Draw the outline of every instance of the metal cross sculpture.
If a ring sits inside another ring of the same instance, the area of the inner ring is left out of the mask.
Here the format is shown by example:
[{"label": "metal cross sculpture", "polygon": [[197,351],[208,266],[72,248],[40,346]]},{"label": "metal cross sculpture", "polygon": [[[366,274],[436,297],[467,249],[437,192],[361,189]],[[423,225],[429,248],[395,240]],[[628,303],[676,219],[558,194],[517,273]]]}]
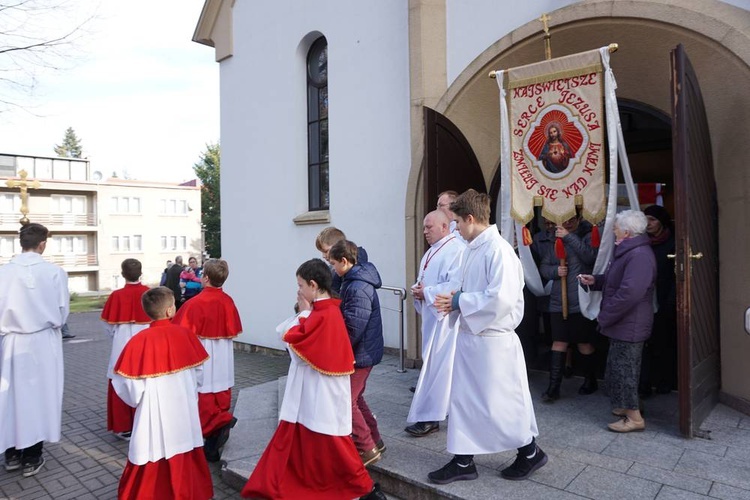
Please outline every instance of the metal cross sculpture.
[{"label": "metal cross sculpture", "polygon": [[27,216],[29,212],[28,207],[28,196],[29,198],[28,188],[37,189],[41,186],[38,180],[28,181],[27,178],[28,174],[24,169],[18,172],[21,180],[10,179],[6,181],[6,185],[11,188],[19,188],[20,190],[21,205],[20,210],[22,217],[19,221],[21,225],[25,226],[30,222]]}]

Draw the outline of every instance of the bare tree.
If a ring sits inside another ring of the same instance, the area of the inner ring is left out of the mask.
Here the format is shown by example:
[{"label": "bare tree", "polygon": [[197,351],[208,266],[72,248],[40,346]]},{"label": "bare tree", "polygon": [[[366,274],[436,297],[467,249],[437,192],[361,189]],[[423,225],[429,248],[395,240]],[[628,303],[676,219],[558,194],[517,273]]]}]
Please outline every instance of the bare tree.
[{"label": "bare tree", "polygon": [[0,112],[13,107],[25,107],[27,98],[33,93],[37,83],[37,76],[40,71],[64,69],[69,64],[76,51],[76,43],[86,34],[85,27],[94,18],[94,14],[81,11],[80,3],[73,0],[0,0]]}]

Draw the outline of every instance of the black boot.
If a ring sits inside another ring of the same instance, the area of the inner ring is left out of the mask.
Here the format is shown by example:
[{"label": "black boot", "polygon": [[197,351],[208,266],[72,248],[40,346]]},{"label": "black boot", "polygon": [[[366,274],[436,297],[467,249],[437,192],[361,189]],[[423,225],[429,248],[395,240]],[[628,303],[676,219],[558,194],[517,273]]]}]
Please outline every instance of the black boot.
[{"label": "black boot", "polygon": [[580,358],[583,369],[584,377],[584,382],[577,392],[581,395],[590,395],[598,389],[598,384],[596,376],[595,353],[587,354],[580,353]]},{"label": "black boot", "polygon": [[550,366],[550,374],[549,385],[546,391],[542,395],[542,402],[553,402],[560,398],[560,386],[562,381],[563,369],[565,364],[566,352],[551,351]]}]

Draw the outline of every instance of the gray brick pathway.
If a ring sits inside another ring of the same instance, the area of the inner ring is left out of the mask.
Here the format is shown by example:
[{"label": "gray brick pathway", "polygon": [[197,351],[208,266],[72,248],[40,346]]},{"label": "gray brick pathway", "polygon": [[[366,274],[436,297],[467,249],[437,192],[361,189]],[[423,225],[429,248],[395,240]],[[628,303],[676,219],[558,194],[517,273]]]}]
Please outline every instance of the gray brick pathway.
[{"label": "gray brick pathway", "polygon": [[[7,472],[0,467],[0,499],[106,500],[116,498],[119,479],[125,464],[128,444],[116,438],[106,430],[106,368],[112,343],[102,328],[98,313],[71,314],[69,325],[76,338],[64,342],[65,372],[65,385],[62,422],[62,440],[58,443],[45,445],[44,455],[46,460],[44,467],[36,476],[24,479],[19,471]],[[236,384],[232,404],[239,389],[277,379],[288,371],[287,357],[252,353],[237,352],[235,357]],[[216,499],[239,498],[238,494],[219,478],[219,465],[210,463]]]}]

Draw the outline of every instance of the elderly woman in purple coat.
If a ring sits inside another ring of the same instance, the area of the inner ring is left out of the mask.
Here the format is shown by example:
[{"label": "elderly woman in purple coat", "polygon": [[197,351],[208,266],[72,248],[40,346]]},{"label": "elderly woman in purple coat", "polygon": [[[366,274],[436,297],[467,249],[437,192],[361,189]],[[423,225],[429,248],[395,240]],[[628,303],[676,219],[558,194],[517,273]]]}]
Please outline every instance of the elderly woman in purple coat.
[{"label": "elderly woman in purple coat", "polygon": [[646,427],[639,408],[638,386],[643,346],[651,334],[653,318],[653,298],[656,275],[656,263],[649,238],[646,234],[647,220],[643,212],[629,210],[616,214],[614,231],[616,240],[613,258],[603,275],[580,275],[579,280],[581,284],[603,292],[598,322],[601,333],[611,339],[605,375],[613,413],[619,420],[608,425],[609,430],[616,432],[642,431]]}]

